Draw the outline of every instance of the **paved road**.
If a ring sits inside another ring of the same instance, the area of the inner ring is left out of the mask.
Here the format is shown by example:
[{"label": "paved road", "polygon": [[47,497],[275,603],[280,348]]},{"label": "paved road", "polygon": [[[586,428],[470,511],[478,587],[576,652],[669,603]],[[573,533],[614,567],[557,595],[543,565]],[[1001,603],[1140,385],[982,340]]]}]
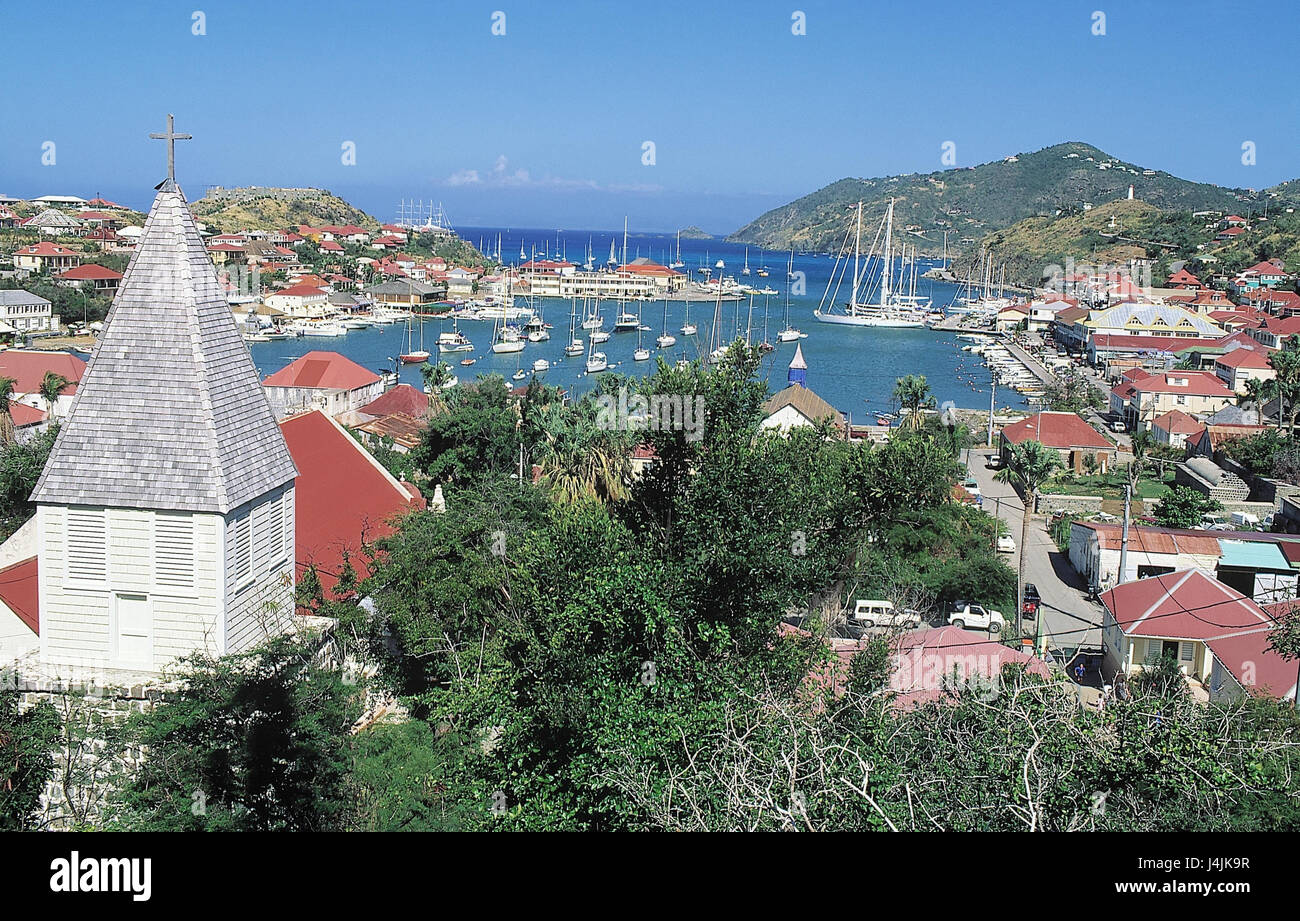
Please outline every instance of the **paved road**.
[{"label": "paved road", "polygon": [[[1025,581],[1035,584],[1043,598],[1040,613],[1048,646],[1071,647],[1086,644],[1100,645],[1101,606],[1088,600],[1084,581],[1074,570],[1066,554],[1060,552],[1046,530],[1046,517],[1031,518]],[[983,509],[1002,518],[1007,524],[1009,532],[1019,546],[1021,533],[1022,500],[1011,485],[994,479],[996,471],[987,468],[988,449],[970,450],[970,468],[984,497]],[[1016,553],[1006,555],[1013,570],[1019,565],[1019,555],[1023,548],[1017,547]],[[1014,611],[1005,612],[1009,620],[1014,617]]]}]

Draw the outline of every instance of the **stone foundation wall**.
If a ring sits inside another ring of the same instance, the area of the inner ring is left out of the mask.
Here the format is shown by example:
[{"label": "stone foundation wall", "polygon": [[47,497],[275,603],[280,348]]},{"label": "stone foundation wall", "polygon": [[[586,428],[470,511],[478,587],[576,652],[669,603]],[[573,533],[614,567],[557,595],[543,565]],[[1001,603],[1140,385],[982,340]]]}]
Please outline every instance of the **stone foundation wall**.
[{"label": "stone foundation wall", "polygon": [[46,702],[53,706],[63,724],[63,740],[56,754],[56,769],[41,798],[38,818],[45,830],[63,830],[100,827],[106,818],[105,807],[110,795],[128,781],[138,768],[143,753],[128,744],[121,731],[131,714],[145,711],[166,698],[167,688],[161,681],[121,683],[96,675],[61,678],[23,672],[19,667],[0,668],[0,688],[18,692],[21,710]]}]

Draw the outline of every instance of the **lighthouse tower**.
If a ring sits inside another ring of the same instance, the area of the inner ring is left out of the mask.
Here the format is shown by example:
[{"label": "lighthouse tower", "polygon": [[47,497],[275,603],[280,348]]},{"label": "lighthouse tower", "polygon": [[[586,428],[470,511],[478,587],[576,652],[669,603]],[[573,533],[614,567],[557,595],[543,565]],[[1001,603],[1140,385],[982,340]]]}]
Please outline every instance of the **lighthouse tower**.
[{"label": "lighthouse tower", "polygon": [[796,384],[802,387],[806,388],[807,364],[802,354],[801,344],[796,344],[796,351],[792,360],[788,367],[788,372],[787,379],[789,384]]}]

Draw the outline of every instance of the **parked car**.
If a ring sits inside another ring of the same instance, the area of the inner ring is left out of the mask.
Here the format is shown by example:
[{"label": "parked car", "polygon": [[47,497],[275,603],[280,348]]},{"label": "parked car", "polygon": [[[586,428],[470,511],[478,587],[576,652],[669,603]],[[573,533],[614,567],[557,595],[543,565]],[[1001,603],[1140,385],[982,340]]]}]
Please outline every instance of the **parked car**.
[{"label": "parked car", "polygon": [[913,627],[919,625],[922,619],[920,613],[913,610],[898,610],[892,602],[885,600],[860,600],[856,600],[853,615],[854,622],[861,626],[884,627]]},{"label": "parked car", "polygon": [[1002,458],[1000,454],[993,454],[988,457],[986,465],[988,469],[1000,469],[1002,465]]},{"label": "parked car", "polygon": [[1006,622],[1000,612],[984,608],[983,606],[965,601],[956,601],[947,619],[948,623],[959,628],[971,627],[996,632],[1000,631]]},{"label": "parked car", "polygon": [[1006,534],[997,538],[996,550],[999,552],[1014,553],[1016,549],[1015,540]]},{"label": "parked car", "polygon": [[1242,530],[1254,530],[1259,528],[1260,524],[1259,518],[1253,514],[1246,512],[1233,512],[1231,515],[1231,522],[1235,529]]},{"label": "parked car", "polygon": [[1107,425],[1112,432],[1121,433],[1126,432],[1126,426],[1122,420],[1113,420]]},{"label": "parked car", "polygon": [[1028,619],[1034,619],[1041,602],[1041,596],[1034,583],[1025,583],[1023,592],[1022,615]]}]

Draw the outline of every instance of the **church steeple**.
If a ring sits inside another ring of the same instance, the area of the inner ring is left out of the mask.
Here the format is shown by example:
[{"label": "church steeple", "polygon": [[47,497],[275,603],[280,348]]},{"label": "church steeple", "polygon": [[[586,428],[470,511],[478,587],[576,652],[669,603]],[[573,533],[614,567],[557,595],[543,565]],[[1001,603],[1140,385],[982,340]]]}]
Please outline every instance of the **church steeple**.
[{"label": "church steeple", "polygon": [[787,379],[789,384],[797,384],[806,388],[807,364],[802,354],[801,343],[796,343],[796,351],[792,360],[788,367],[788,375]]},{"label": "church steeple", "polygon": [[161,184],[72,405],[33,494],[38,516],[41,657],[44,664],[156,672],[177,658],[199,650],[218,655],[243,650],[286,627],[293,611],[296,468],[180,187],[174,182],[171,144],[178,138],[168,117],[169,175]]},{"label": "church steeple", "polygon": [[180,187],[167,180],[158,192],[66,421],[31,499],[39,503],[68,503],[224,513],[295,478],[296,470]]}]

